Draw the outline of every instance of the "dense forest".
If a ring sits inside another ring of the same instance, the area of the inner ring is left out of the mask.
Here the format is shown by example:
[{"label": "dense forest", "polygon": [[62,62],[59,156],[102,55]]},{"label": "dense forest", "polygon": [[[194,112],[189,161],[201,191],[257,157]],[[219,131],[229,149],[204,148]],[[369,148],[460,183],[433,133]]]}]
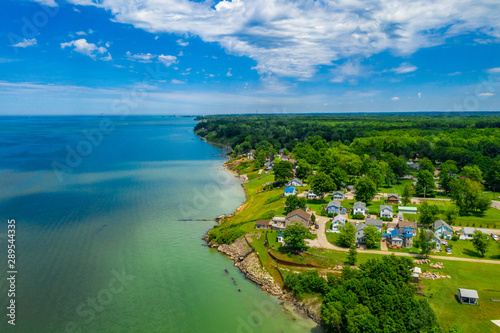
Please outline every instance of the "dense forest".
[{"label": "dense forest", "polygon": [[322,169],[332,178],[344,182],[346,175],[353,176],[368,175],[378,186],[390,183],[408,173],[406,162],[413,159],[430,160],[434,166],[443,163],[453,164],[449,172],[459,174],[472,168],[481,172],[478,180],[494,191],[500,191],[500,113],[440,114],[383,114],[317,115],[240,115],[200,117],[195,128],[196,133],[210,141],[231,146],[234,155],[245,154],[253,149],[257,160],[262,162],[280,150],[286,154],[290,152],[299,163],[299,168],[305,177],[311,169]]}]

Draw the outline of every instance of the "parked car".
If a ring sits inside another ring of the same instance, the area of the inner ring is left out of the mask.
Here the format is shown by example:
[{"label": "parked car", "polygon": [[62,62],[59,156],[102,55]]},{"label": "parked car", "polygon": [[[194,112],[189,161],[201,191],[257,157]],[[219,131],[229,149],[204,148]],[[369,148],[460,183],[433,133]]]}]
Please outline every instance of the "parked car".
[{"label": "parked car", "polygon": [[498,241],[499,239],[499,237],[493,233],[491,233],[491,236],[494,241]]},{"label": "parked car", "polygon": [[315,229],[319,229],[319,225],[317,223],[315,226]]},{"label": "parked car", "polygon": [[447,254],[452,254],[452,252],[451,248],[447,247],[445,249]]}]

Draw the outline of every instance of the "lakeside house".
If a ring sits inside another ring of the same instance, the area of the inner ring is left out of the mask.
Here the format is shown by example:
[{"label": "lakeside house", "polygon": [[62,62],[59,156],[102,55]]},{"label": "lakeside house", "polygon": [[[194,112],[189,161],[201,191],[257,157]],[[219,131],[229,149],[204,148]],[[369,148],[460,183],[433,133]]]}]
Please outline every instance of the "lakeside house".
[{"label": "lakeside house", "polygon": [[478,301],[479,297],[477,292],[476,290],[464,289],[458,289],[458,297],[461,303],[463,304],[478,305]]},{"label": "lakeside house", "polygon": [[255,223],[255,229],[271,229],[271,221],[259,220],[258,219]]},{"label": "lakeside house", "polygon": [[398,212],[404,214],[417,214],[417,208],[415,207],[399,206],[398,208]]},{"label": "lakeside house", "polygon": [[481,231],[481,232],[487,234],[485,235],[489,235],[489,231],[486,229],[475,228],[469,227],[463,227],[462,229],[462,233],[465,239],[467,240],[471,240],[473,237],[473,235],[476,230]]},{"label": "lakeside house", "polygon": [[327,232],[338,233],[340,233],[340,227],[345,225],[345,224],[347,220],[344,216],[340,215],[338,215],[334,217],[332,221],[332,225],[330,229],[327,230]]},{"label": "lakeside house", "polygon": [[382,232],[382,229],[383,221],[375,218],[369,218],[365,220],[365,224],[368,226],[375,226],[379,232]]},{"label": "lakeside house", "polygon": [[310,200],[316,200],[320,197],[317,194],[312,191],[309,191],[307,195],[307,198]]},{"label": "lakeside house", "polygon": [[307,228],[309,228],[311,224],[311,214],[301,209],[296,209],[288,214],[285,219],[285,225],[288,226],[292,224],[298,223],[301,224]]},{"label": "lakeside house", "polygon": [[333,194],[333,199],[337,201],[342,201],[344,198],[344,192],[342,191],[334,191]]},{"label": "lakeside house", "polygon": [[436,235],[441,238],[446,239],[448,240],[452,238],[453,234],[453,229],[445,222],[441,220],[437,220],[437,221],[433,223],[433,228]]},{"label": "lakeside house", "polygon": [[297,194],[297,192],[294,186],[287,186],[289,187],[285,187],[284,191],[284,195],[286,196],[295,195]]},{"label": "lakeside house", "polygon": [[336,214],[340,213],[341,205],[342,204],[338,201],[334,200],[329,202],[326,208],[327,213],[333,214],[338,213]]},{"label": "lakeside house", "polygon": [[386,203],[391,204],[396,204],[396,205],[401,203],[400,199],[398,194],[393,193],[389,193],[387,196]]},{"label": "lakeside house", "polygon": [[300,187],[304,186],[302,181],[300,179],[296,178],[295,178],[293,179],[289,182],[290,187],[291,186]]},{"label": "lakeside house", "polygon": [[393,217],[393,207],[390,205],[381,205],[380,208],[380,217],[391,218]]},{"label": "lakeside house", "polygon": [[366,204],[363,202],[355,202],[353,206],[353,214],[361,214],[365,215],[366,211]]}]

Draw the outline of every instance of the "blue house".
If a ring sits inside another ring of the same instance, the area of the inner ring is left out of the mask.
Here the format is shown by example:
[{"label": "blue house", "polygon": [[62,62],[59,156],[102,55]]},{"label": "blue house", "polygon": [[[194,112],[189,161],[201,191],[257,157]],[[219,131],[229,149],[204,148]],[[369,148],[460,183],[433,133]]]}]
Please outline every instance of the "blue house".
[{"label": "blue house", "polygon": [[395,229],[391,231],[390,236],[390,244],[393,246],[402,246],[403,244],[403,239],[399,234],[397,229]]},{"label": "blue house", "polygon": [[341,203],[338,201],[334,200],[329,202],[326,209],[327,213],[333,213],[331,214],[339,213],[341,208]]},{"label": "blue house", "polygon": [[453,235],[453,230],[448,224],[441,220],[439,220],[433,223],[433,225],[434,231],[437,236],[443,239],[451,239]]},{"label": "blue house", "polygon": [[284,189],[284,194],[285,196],[296,195],[297,192],[296,191],[295,187],[291,186],[289,186]]}]

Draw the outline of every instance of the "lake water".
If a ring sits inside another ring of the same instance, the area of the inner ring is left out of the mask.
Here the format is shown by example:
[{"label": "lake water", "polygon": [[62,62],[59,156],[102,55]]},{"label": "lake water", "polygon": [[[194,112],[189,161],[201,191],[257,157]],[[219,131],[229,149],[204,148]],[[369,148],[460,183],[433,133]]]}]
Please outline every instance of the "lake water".
[{"label": "lake water", "polygon": [[[184,219],[208,219],[233,212],[245,199],[238,179],[223,170],[219,149],[199,139],[193,132],[195,122],[192,118],[149,117],[1,117],[0,122],[0,248],[1,259],[0,286],[0,332],[290,332],[316,332],[314,323],[283,311],[278,299],[268,295],[244,277],[228,258],[205,246],[201,238],[214,223],[209,221],[178,221]],[[7,219],[16,220],[16,327],[7,324],[7,228]]]}]

